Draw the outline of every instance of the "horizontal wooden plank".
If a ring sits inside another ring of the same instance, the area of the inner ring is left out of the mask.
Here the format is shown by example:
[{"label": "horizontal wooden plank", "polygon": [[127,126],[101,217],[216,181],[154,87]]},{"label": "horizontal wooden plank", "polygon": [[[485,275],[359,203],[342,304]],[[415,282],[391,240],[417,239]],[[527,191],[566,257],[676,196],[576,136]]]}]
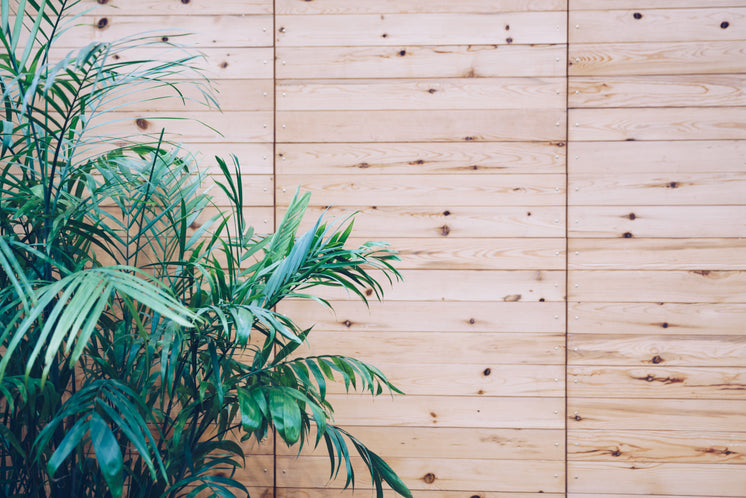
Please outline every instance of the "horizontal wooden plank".
[{"label": "horizontal wooden plank", "polygon": [[574,43],[569,46],[569,72],[570,76],[585,75],[653,75],[676,74],[740,73],[746,71],[746,48],[741,41],[708,41],[707,43],[685,41],[681,42],[615,43],[584,44]]},{"label": "horizontal wooden plank", "polygon": [[[537,498],[565,498],[565,495],[560,493],[543,493],[545,492],[529,493],[503,492],[497,491],[486,491],[479,489],[468,489],[459,491],[435,490],[437,491],[417,490],[417,498],[424,498]],[[284,488],[277,488],[276,498],[322,498],[339,496],[340,497],[352,497],[357,496],[362,493],[355,495],[352,490],[343,491],[335,489],[321,488],[314,489]],[[398,498],[402,495],[384,489],[382,497],[386,498]]]},{"label": "horizontal wooden plank", "polygon": [[[528,271],[524,270],[402,270],[402,281],[383,287],[386,301],[483,301],[526,302],[561,301],[564,297],[564,271],[550,270]],[[357,296],[342,289],[330,288],[326,290],[319,290],[319,294],[327,298],[345,300],[358,300]],[[365,294],[374,298],[373,289],[365,289]],[[741,275],[730,278],[735,282],[740,282]],[[379,278],[385,278],[373,272]]]},{"label": "horizontal wooden plank", "polygon": [[362,1],[338,0],[318,0],[311,2],[304,0],[277,0],[276,5],[276,13],[281,14],[361,14],[365,13],[378,14],[401,13],[458,13],[471,12],[476,13],[491,12],[536,11],[548,10],[561,11],[566,10],[566,0],[462,0],[458,2],[454,2],[447,0],[431,0],[424,3],[419,0],[378,0],[374,3]]},{"label": "horizontal wooden plank", "polygon": [[568,313],[574,318],[568,322],[568,332],[574,334],[603,334],[708,335],[742,335],[743,325],[746,321],[746,304],[694,304],[656,303],[568,303]]},{"label": "horizontal wooden plank", "polygon": [[273,0],[223,0],[216,2],[205,0],[189,0],[177,2],[164,2],[160,0],[139,0],[135,1],[127,0],[83,0],[81,7],[88,8],[96,7],[95,14],[108,15],[115,15],[122,12],[128,15],[154,16],[159,15],[191,15],[195,16],[243,14],[273,14]]},{"label": "horizontal wooden plank", "polygon": [[[532,239],[529,244],[522,238],[494,240],[488,239],[454,239],[442,238],[438,239],[389,239],[392,248],[398,251],[402,261],[395,264],[398,269],[481,269],[486,270],[531,269],[560,270],[565,268],[565,241],[561,238]],[[352,243],[364,243],[363,239],[352,239]]]},{"label": "horizontal wooden plank", "polygon": [[746,432],[711,432],[695,434],[682,431],[636,431],[614,430],[570,430],[568,434],[568,461],[663,462],[711,464],[712,463],[746,463]]},{"label": "horizontal wooden plank", "polygon": [[328,399],[335,409],[335,420],[339,425],[356,426],[440,427],[485,428],[558,429],[564,428],[564,399],[558,398],[464,397],[455,404],[453,398],[446,396],[381,396],[373,399],[369,396],[328,395]]},{"label": "horizontal wooden plank", "polygon": [[178,142],[271,142],[273,138],[273,111],[240,111],[232,112],[196,111],[181,113],[166,112],[157,114],[115,111],[104,114],[97,120],[91,120],[90,132],[100,136],[110,135],[131,137],[150,134],[157,139],[162,129],[166,129],[166,138]]},{"label": "horizontal wooden plank", "polygon": [[362,332],[354,333],[313,331],[310,340],[310,347],[305,345],[297,351],[299,356],[306,356],[310,354],[336,354],[350,356],[373,363],[412,363],[431,366],[435,370],[445,364],[479,365],[483,376],[491,377],[491,367],[498,364],[529,365],[541,364],[548,365],[560,365],[564,363],[565,334],[557,334],[469,332],[451,333],[446,331],[428,333],[408,332],[406,324],[402,324],[399,332],[384,333],[378,332]]},{"label": "horizontal wooden plank", "polygon": [[730,239],[634,239],[575,239],[568,240],[569,248],[568,264],[570,269],[607,269],[626,270],[637,269],[658,270],[669,269],[692,270],[746,270],[746,262],[742,256],[746,251],[746,240],[734,238]]},{"label": "horizontal wooden plank", "polygon": [[565,173],[565,142],[498,142],[494,143],[384,143],[371,144],[357,143],[333,144],[277,144],[277,175],[309,173],[337,175],[359,171],[369,174],[384,174],[388,175],[411,174],[421,175],[444,174],[480,175],[497,173],[508,174],[532,173],[539,174]]},{"label": "horizontal wooden plank", "polygon": [[183,148],[185,152],[195,157],[201,171],[216,175],[222,175],[215,160],[215,156],[223,158],[228,164],[232,165],[231,155],[235,155],[239,162],[241,171],[246,174],[267,175],[273,175],[273,145],[269,143],[192,143],[184,144]]},{"label": "horizontal wooden plank", "polygon": [[594,10],[590,11],[576,10],[571,11],[569,21],[570,26],[569,37],[570,43],[656,42],[685,41],[705,41],[742,40],[746,39],[746,8],[704,8],[708,4],[702,3],[699,8],[653,9],[646,6],[646,9],[612,10],[604,5],[605,10]]},{"label": "horizontal wooden plank", "polygon": [[316,142],[328,143],[345,142],[415,142],[422,141],[445,142],[522,141],[537,141],[564,140],[565,132],[564,126],[565,112],[561,110],[472,110],[432,111],[277,111],[277,141],[281,143]]},{"label": "horizontal wooden plank", "polygon": [[[390,177],[374,174],[357,173],[353,174],[326,175],[306,174],[277,175],[276,194],[278,203],[286,205],[290,202],[298,185],[304,191],[311,192],[314,205],[347,205],[359,203],[383,206],[415,205],[424,207],[447,204],[457,206],[538,206],[545,205],[562,206],[565,202],[565,175],[558,174],[532,175],[482,175],[477,183],[468,175],[397,175],[394,182]],[[744,185],[746,185],[746,174],[744,174]]]},{"label": "horizontal wooden plank", "polygon": [[233,80],[212,80],[209,85],[199,85],[195,80],[175,82],[181,95],[177,94],[175,89],[164,86],[157,88],[140,91],[112,103],[112,105],[123,105],[123,110],[143,112],[182,111],[198,111],[221,108],[226,111],[232,111],[273,110],[273,99],[274,85],[271,79],[237,79]]},{"label": "horizontal wooden plank", "polygon": [[654,399],[625,400],[598,398],[580,398],[574,397],[568,399],[568,430],[586,429],[663,430],[675,430],[691,434],[700,431],[739,431],[746,427],[746,400],[686,400]]},{"label": "horizontal wooden plank", "polygon": [[690,75],[575,77],[569,78],[568,103],[571,108],[591,107],[596,108],[623,107],[668,107],[741,106],[746,105],[746,76],[737,74],[730,75]]},{"label": "horizontal wooden plank", "polygon": [[731,367],[672,367],[652,365],[648,367],[634,367],[576,366],[568,367],[567,396],[572,397],[583,397],[602,396],[618,398],[699,399],[743,399],[746,388],[746,369]]},{"label": "horizontal wooden plank", "polygon": [[[274,178],[270,175],[241,175],[240,182],[243,189],[244,197],[243,207],[273,206],[273,202],[272,187]],[[221,207],[232,205],[226,193],[216,185],[215,181],[224,181],[217,177],[208,177],[204,182],[203,187],[207,193],[211,196],[215,205]]]},{"label": "horizontal wooden plank", "polygon": [[[428,427],[388,427],[374,426],[349,428],[352,434],[367,445],[376,453],[384,458],[396,457],[417,458],[426,455],[430,458],[445,458],[503,460],[564,460],[564,429],[495,429]],[[288,448],[283,444],[277,444],[277,455],[292,456],[299,454],[296,448]],[[303,451],[303,455],[326,455],[326,447],[313,451],[309,448]]]},{"label": "horizontal wooden plank", "polygon": [[737,335],[720,336],[714,335],[650,335],[570,334],[568,340],[568,365],[582,365],[646,366],[675,367],[713,366],[734,368],[739,367],[746,367],[746,337]]},{"label": "horizontal wooden plank", "polygon": [[[611,494],[605,493],[601,494],[595,493],[591,494],[581,493],[568,493],[565,498],[593,498],[597,497],[610,498],[640,498],[641,494]],[[692,496],[694,495],[668,495],[656,494],[654,498],[702,498],[702,495]],[[728,497],[708,495],[708,498],[728,498]]]},{"label": "horizontal wooden plank", "polygon": [[78,48],[86,45],[92,41],[109,42],[144,33],[156,39],[192,47],[272,47],[272,32],[273,20],[271,15],[266,15],[176,16],[141,16],[123,15],[118,13],[109,15],[101,12],[101,15],[80,17],[78,24],[63,34],[57,44],[58,48],[63,47]]},{"label": "horizontal wooden plank", "polygon": [[[646,8],[672,8],[703,7],[703,0],[646,0],[645,5]],[[611,9],[640,9],[640,4],[639,0],[604,0],[603,7]],[[707,0],[706,7],[746,7],[746,0]],[[573,0],[572,10],[597,10],[599,6],[598,0]]]},{"label": "horizontal wooden plank", "polygon": [[[401,45],[394,47],[277,47],[277,57],[280,62],[277,66],[277,78],[281,80],[291,78],[297,79],[316,78],[383,78],[505,77],[514,76],[541,77],[564,76],[567,67],[565,46],[561,45],[540,45],[468,45],[446,46],[442,45],[422,46]],[[402,49],[406,52],[405,56],[400,55]]]},{"label": "horizontal wooden plank", "polygon": [[[277,107],[278,111],[302,110],[376,110],[406,109],[417,110],[458,109],[486,109],[565,108],[565,82],[563,78],[453,78],[449,79],[405,80],[394,79],[342,80],[313,80],[309,81],[287,80],[278,83],[277,94]],[[406,49],[399,54],[406,57]]]},{"label": "horizontal wooden plank", "polygon": [[707,465],[668,463],[647,463],[573,462],[568,465],[568,486],[570,492],[593,493],[597,495],[610,489],[624,493],[656,495],[661,494],[691,494],[707,496],[720,496],[741,497],[746,486],[746,473],[741,465],[715,464]]},{"label": "horizontal wooden plank", "polygon": [[[509,207],[492,208],[488,207],[455,207],[446,205],[438,208],[406,207],[353,206],[345,207],[312,207],[307,210],[306,220],[313,220],[324,213],[330,218],[344,218],[355,212],[359,212],[355,219],[356,234],[373,239],[407,237],[417,238],[424,237],[434,238],[449,237],[455,238],[466,237],[492,238],[497,237],[562,237],[564,233],[564,222],[565,212],[564,208],[540,206],[527,208]],[[282,216],[286,208],[279,206],[278,216]],[[310,228],[310,221],[305,221],[303,227]],[[445,215],[446,210],[451,214]]]},{"label": "horizontal wooden plank", "polygon": [[477,45],[536,44],[561,43],[566,42],[566,13],[559,12],[518,12],[407,14],[391,14],[383,16],[379,14],[324,15],[320,16],[288,15],[277,16],[276,42],[278,46],[287,47],[331,46],[382,46],[447,44],[452,45],[466,44]]},{"label": "horizontal wooden plank", "polygon": [[676,174],[711,172],[743,172],[746,153],[746,141],[696,141],[659,141],[639,142],[635,141],[613,142],[573,142],[568,145],[568,171],[571,177],[584,174],[592,174],[612,176],[622,173],[650,173],[654,172]]},{"label": "horizontal wooden plank", "polygon": [[[445,363],[437,366],[418,364],[412,362],[400,363],[384,363],[376,360],[376,366],[383,371],[391,382],[408,395],[427,396],[449,396],[455,399],[465,396],[496,397],[565,397],[565,370],[563,365],[504,365],[492,364],[488,367],[481,364],[451,364]],[[347,391],[343,384],[335,383],[329,385],[328,393],[343,394]],[[490,375],[484,376],[485,368],[490,368]],[[743,392],[738,392],[738,396],[743,396]],[[746,374],[740,377],[746,379]]]},{"label": "horizontal wooden plank", "polygon": [[[393,458],[388,462],[410,488],[416,492],[420,490],[434,490],[476,488],[476,489],[495,488],[502,491],[537,491],[558,492],[564,489],[564,465],[560,462],[532,461],[497,461],[469,459],[445,459]],[[277,487],[321,488],[325,487],[340,488],[345,484],[343,479],[329,482],[328,476],[329,464],[327,457],[303,457],[299,459],[289,456],[278,458]],[[363,489],[372,487],[369,476],[362,466],[356,473],[356,487]],[[356,457],[358,467],[361,463]]]},{"label": "horizontal wooden plank", "polygon": [[688,107],[684,108],[599,109],[574,109],[569,111],[569,140],[574,141],[611,140],[709,140],[742,139],[746,138],[746,107],[722,108],[702,108]]},{"label": "horizontal wooden plank", "polygon": [[570,176],[568,188],[568,203],[573,206],[590,205],[727,205],[746,204],[746,167],[742,173],[635,173],[631,174],[619,173],[612,176],[605,174],[578,174]]},{"label": "horizontal wooden plank", "polygon": [[357,333],[362,332],[399,332],[404,328],[409,332],[462,332],[485,333],[505,332],[540,333],[564,333],[564,303],[500,302],[399,302],[395,301],[371,302],[369,308],[360,303],[345,301],[332,301],[333,312],[317,303],[297,300],[286,300],[278,305],[278,311],[294,317],[306,326],[314,325],[317,331]]},{"label": "horizontal wooden plank", "polygon": [[668,271],[636,271],[630,270],[610,271],[596,270],[592,271],[578,270],[569,273],[569,299],[574,301],[597,302],[682,302],[719,303],[746,303],[746,272],[740,271],[695,270],[687,271],[674,270]]},{"label": "horizontal wooden plank", "polygon": [[746,206],[612,206],[575,207],[571,206],[569,210],[568,230],[571,237],[656,237],[690,238],[705,237],[746,237]]}]

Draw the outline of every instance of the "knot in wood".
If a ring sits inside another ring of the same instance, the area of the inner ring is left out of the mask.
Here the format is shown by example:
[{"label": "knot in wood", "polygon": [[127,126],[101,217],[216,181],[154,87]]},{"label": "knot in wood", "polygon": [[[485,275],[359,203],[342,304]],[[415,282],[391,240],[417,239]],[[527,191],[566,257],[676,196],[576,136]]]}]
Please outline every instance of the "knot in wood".
[{"label": "knot in wood", "polygon": [[641,13],[637,12],[636,11],[633,15],[634,19],[638,20],[641,19],[642,19],[643,15]]},{"label": "knot in wood", "polygon": [[634,235],[630,232],[625,232],[623,235],[624,238],[632,238],[633,236]]},{"label": "knot in wood", "polygon": [[450,229],[447,225],[443,225],[441,228],[441,235],[444,236],[448,236],[450,233]]},{"label": "knot in wood", "polygon": [[661,356],[657,355],[653,357],[651,361],[655,364],[658,364],[664,361]]},{"label": "knot in wood", "polygon": [[108,24],[108,19],[104,17],[100,19],[99,19],[96,25],[98,29],[105,29]]},{"label": "knot in wood", "polygon": [[147,120],[143,118],[137,118],[135,122],[137,127],[143,130],[145,130],[148,128],[149,124]]},{"label": "knot in wood", "polygon": [[492,375],[491,374],[491,370],[490,368],[486,368],[483,372],[483,375],[486,376]]},{"label": "knot in wood", "polygon": [[727,29],[729,26],[729,22],[725,21],[720,24],[721,29]]},{"label": "knot in wood", "polygon": [[436,479],[436,478],[435,474],[431,473],[427,473],[423,478],[424,482],[427,484],[432,484]]},{"label": "knot in wood", "polygon": [[346,320],[342,323],[348,328],[351,327],[352,323],[350,320]]}]

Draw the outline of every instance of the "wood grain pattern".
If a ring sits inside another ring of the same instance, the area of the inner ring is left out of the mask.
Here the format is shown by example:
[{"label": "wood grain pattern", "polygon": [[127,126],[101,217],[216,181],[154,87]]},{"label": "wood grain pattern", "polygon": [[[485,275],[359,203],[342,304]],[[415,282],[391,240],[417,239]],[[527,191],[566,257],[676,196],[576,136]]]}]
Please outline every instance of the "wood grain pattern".
[{"label": "wood grain pattern", "polygon": [[[325,206],[308,208],[307,220],[312,220],[326,212],[330,218],[343,218],[355,212],[359,212],[355,219],[355,225],[359,233],[376,240],[389,238],[408,237],[416,238],[467,237],[491,238],[500,237],[563,237],[565,210],[559,207],[500,207],[496,208],[482,207],[456,207],[445,205],[438,208],[427,208],[415,206],[386,207],[370,206],[329,207]],[[278,218],[284,213],[284,207],[280,206],[278,210]],[[307,221],[305,227],[310,228]],[[451,214],[445,215],[446,210]]]},{"label": "wood grain pattern", "polygon": [[746,8],[706,8],[704,3],[695,8],[653,9],[648,6],[644,9],[624,10],[612,10],[604,5],[605,9],[588,11],[572,10],[569,19],[569,43],[659,42],[680,41],[707,41],[742,40],[746,38]]},{"label": "wood grain pattern", "polygon": [[648,367],[610,367],[594,366],[580,367],[576,366],[568,367],[567,395],[583,397],[602,396],[618,398],[697,399],[743,399],[746,388],[746,369],[731,367],[674,367],[652,365]]},{"label": "wood grain pattern", "polygon": [[115,15],[121,12],[125,12],[131,16],[140,15],[144,16],[161,15],[194,15],[205,16],[209,15],[272,14],[273,10],[272,0],[223,0],[216,2],[205,0],[191,0],[176,2],[165,2],[161,0],[110,0],[103,2],[96,0],[84,0],[81,5],[85,8],[96,7],[95,14]]},{"label": "wood grain pattern", "polygon": [[586,75],[645,75],[742,73],[746,68],[746,48],[741,41],[710,41],[706,43],[685,41],[673,42],[569,44],[569,76]]},{"label": "wood grain pattern", "polygon": [[582,207],[569,206],[569,228],[570,237],[581,237],[662,238],[689,238],[706,237],[725,238],[746,236],[746,206],[604,206]]},{"label": "wood grain pattern", "polygon": [[[368,332],[351,333],[315,331],[312,348],[303,347],[299,349],[299,355],[320,351],[330,354],[340,354],[352,356],[373,363],[389,362],[393,363],[431,365],[430,369],[446,364],[474,364],[481,365],[484,376],[491,376],[491,371],[485,373],[486,369],[498,364],[527,365],[541,364],[550,365],[560,365],[564,363],[564,334],[504,333],[474,333],[464,332],[455,334],[447,331],[432,332],[423,337],[422,333],[403,331],[390,333]],[[427,342],[427,348],[422,347],[423,341]],[[407,324],[402,324],[401,329],[405,329]]]},{"label": "wood grain pattern", "polygon": [[662,270],[670,269],[689,270],[746,270],[746,262],[741,256],[746,250],[746,241],[737,238],[727,239],[718,238],[710,239],[695,238],[683,239],[582,239],[578,238],[569,241],[568,264],[570,269],[614,269],[618,270],[631,269]]},{"label": "wood grain pattern", "polygon": [[434,142],[537,141],[564,140],[565,131],[563,126],[565,114],[563,110],[468,110],[434,111],[277,111],[277,141],[281,143],[294,143],[317,142],[327,143],[346,142],[411,142],[430,141]]},{"label": "wood grain pattern", "polygon": [[604,430],[624,428],[626,430],[680,431],[689,434],[705,431],[717,431],[738,430],[744,427],[746,422],[746,400],[666,400],[655,399],[625,400],[598,398],[581,398],[576,397],[568,399],[568,430],[585,429],[600,429]]},{"label": "wood grain pattern", "polygon": [[[377,426],[363,427],[359,426],[352,429],[356,437],[367,444],[371,449],[384,458],[391,457],[417,458],[426,455],[435,458],[446,458],[500,460],[547,460],[560,461],[564,459],[564,429],[486,429],[476,428],[416,427],[385,427]],[[297,455],[297,450],[288,448],[281,444],[277,448],[278,455],[291,456]],[[303,455],[326,455],[326,447],[313,451],[309,448]]]},{"label": "wood grain pattern", "polygon": [[487,13],[411,14],[392,14],[383,16],[376,14],[325,15],[321,16],[283,15],[277,16],[276,42],[279,47],[335,46],[366,46],[431,45],[437,44],[454,45],[468,44],[474,45],[538,44],[564,43],[566,39],[566,16],[564,12],[515,12],[503,13],[492,11]]},{"label": "wood grain pattern", "polygon": [[574,141],[607,140],[717,140],[746,138],[746,107],[710,108],[685,107],[681,108],[600,109],[574,109],[569,111],[569,140]]},{"label": "wood grain pattern", "polygon": [[685,107],[689,106],[704,107],[720,106],[727,107],[746,105],[746,76],[737,74],[726,75],[688,75],[592,77],[574,77],[569,79],[568,86],[569,106],[573,108],[645,107]]},{"label": "wood grain pattern", "polygon": [[641,142],[633,141],[615,142],[611,141],[593,142],[575,142],[568,144],[568,171],[571,177],[584,174],[604,175],[610,177],[624,173],[650,173],[655,172],[675,174],[679,173],[728,172],[743,172],[746,153],[746,141],[719,140],[715,141],[657,141]]},{"label": "wood grain pattern", "polygon": [[[277,79],[282,80],[286,79],[331,78],[436,78],[455,77],[459,78],[478,77],[549,77],[564,76],[567,64],[565,47],[559,44],[519,45],[464,45],[446,46],[439,43],[429,46],[413,46],[405,43],[394,47],[277,47],[277,56],[280,63],[277,67]],[[403,58],[400,50],[405,50],[406,54]]]},{"label": "wood grain pattern", "polygon": [[[394,458],[390,461],[398,469],[405,483],[416,493],[420,490],[462,489],[473,487],[477,489],[492,488],[502,491],[535,491],[559,492],[564,489],[563,466],[560,462],[530,461],[505,461],[445,459]],[[278,462],[278,486],[284,486],[306,488],[322,488],[326,486],[333,488],[341,488],[345,482],[341,481],[328,482],[328,460],[323,457],[303,457],[297,461],[294,457],[279,457]],[[356,473],[360,489],[368,489],[372,487],[365,472]],[[356,459],[357,466],[361,463]]]},{"label": "wood grain pattern", "polygon": [[334,175],[360,172],[369,175],[373,174],[390,175],[416,174],[421,176],[435,174],[481,175],[486,174],[553,174],[564,174],[565,142],[495,142],[491,143],[380,143],[373,144],[357,143],[331,144],[278,144],[276,165],[278,175],[315,173]]},{"label": "wood grain pattern", "polygon": [[[479,489],[488,488],[496,488],[502,491],[538,491],[558,492],[564,489],[563,466],[560,462],[530,461],[507,461],[499,462],[470,459],[466,460],[454,459],[423,459],[394,458],[390,461],[398,469],[406,484],[416,492],[420,490],[461,489],[472,487]],[[322,457],[303,457],[297,461],[294,457],[280,457],[278,461],[278,486],[283,486],[306,488],[321,488],[327,485],[328,460]],[[366,473],[361,469],[356,475],[361,489],[368,489],[372,486]],[[328,484],[331,488],[342,488],[344,481],[334,481]],[[554,477],[559,472],[560,476]]]},{"label": "wood grain pattern", "polygon": [[592,271],[578,270],[569,275],[569,299],[574,301],[599,302],[685,302],[720,303],[746,303],[746,272],[736,270],[730,271],[716,271],[702,270],[682,271],[678,270],[664,271],[635,271],[631,270],[611,271]]},{"label": "wood grain pattern", "polygon": [[618,430],[568,430],[568,461],[654,462],[695,463],[701,464],[722,463],[746,463],[746,432],[710,432],[694,434],[683,431],[640,431]]},{"label": "wood grain pattern", "polygon": [[537,429],[560,429],[564,427],[564,400],[560,398],[525,398],[495,397],[491,398],[465,397],[456,403],[448,396],[417,396],[379,397],[371,401],[370,395],[350,396],[331,395],[327,397],[335,408],[335,421],[341,425],[354,426],[362,425],[367,426],[376,425],[410,427],[510,428]]},{"label": "wood grain pattern", "polygon": [[281,14],[356,14],[369,13],[376,14],[399,13],[460,13],[471,12],[475,13],[492,12],[537,11],[547,10],[562,11],[566,9],[566,0],[462,0],[458,2],[454,2],[447,0],[431,0],[424,3],[420,0],[378,0],[374,3],[363,1],[339,0],[317,0],[310,2],[303,0],[277,0],[276,5],[276,13]]},{"label": "wood grain pattern", "polygon": [[117,14],[105,15],[102,11],[101,15],[80,17],[76,26],[67,31],[60,39],[56,47],[79,48],[92,41],[107,42],[121,39],[137,33],[147,33],[155,40],[169,41],[192,47],[272,47],[272,15],[251,15],[247,16],[233,15],[211,16],[137,16]]},{"label": "wood grain pattern", "polygon": [[623,493],[658,495],[662,492],[679,494],[692,493],[705,496],[714,495],[732,497],[740,497],[746,487],[746,473],[740,465],[716,464],[707,465],[666,463],[644,463],[575,462],[568,465],[568,483],[570,492],[601,493],[610,488]]},{"label": "wood grain pattern", "polygon": [[[488,109],[563,108],[565,103],[565,78],[450,78],[446,79],[406,80],[399,79],[337,80],[312,80],[308,81],[288,80],[279,82],[277,92],[277,107],[278,111],[301,110],[387,110]],[[406,49],[399,53],[401,57],[406,57]]]},{"label": "wood grain pattern", "polygon": [[220,108],[226,111],[250,111],[254,110],[273,111],[274,82],[270,79],[227,79],[211,81],[209,87],[213,89],[212,95],[206,96],[199,87],[189,80],[176,82],[181,96],[174,89],[162,87],[149,91],[141,91],[117,101],[116,105],[127,105],[123,109],[140,112],[165,112],[176,113],[186,111],[216,110]]},{"label": "wood grain pattern", "polygon": [[[559,493],[546,493],[542,492],[532,493],[524,493],[493,491],[485,491],[481,489],[473,488],[459,491],[438,490],[436,491],[420,490],[417,491],[417,496],[424,498],[472,498],[476,497],[483,498],[564,498],[566,495]],[[348,491],[346,492],[329,488],[317,489],[278,488],[276,498],[320,498],[340,496],[354,496]],[[384,489],[383,494],[383,498],[398,498],[400,495]]]},{"label": "wood grain pattern", "polygon": [[701,335],[739,335],[743,333],[743,323],[746,323],[746,304],[683,304],[659,303],[568,303],[568,312],[573,318],[568,324],[568,332],[572,334],[610,334]]},{"label": "wood grain pattern", "polygon": [[643,173],[607,175],[597,174],[574,175],[570,178],[567,202],[573,206],[594,205],[731,205],[746,204],[746,169],[738,173]]},{"label": "wood grain pattern", "polygon": [[[459,206],[563,206],[565,201],[565,175],[481,175],[477,183],[467,175],[432,175],[425,177],[418,175],[398,175],[395,182],[383,175],[369,175],[359,173],[343,175],[277,175],[277,202],[286,206],[293,197],[296,184],[304,191],[311,192],[314,205],[347,205],[360,203],[381,206],[415,205],[425,207],[446,205]],[[734,190],[740,185],[736,183]]]},{"label": "wood grain pattern", "polygon": [[[331,301],[333,312],[317,304],[287,299],[278,305],[278,311],[294,316],[302,317],[306,327],[315,324],[315,331],[346,332],[350,335],[360,332],[400,332],[404,323],[408,332],[491,333],[502,332],[545,333],[564,333],[564,304],[547,302],[399,302],[395,301],[371,302],[369,308],[359,303],[348,301]],[[736,314],[734,318],[745,318]]]},{"label": "wood grain pattern", "polygon": [[[644,8],[672,8],[703,7],[703,0],[645,0]],[[603,0],[603,7],[611,9],[640,9],[641,7],[639,0]],[[746,7],[746,1],[742,0],[707,0],[706,7]],[[572,10],[597,10],[600,3],[596,0],[573,0]]]},{"label": "wood grain pattern", "polygon": [[223,143],[190,143],[184,145],[184,151],[197,158],[200,170],[212,174],[221,174],[214,156],[218,156],[231,163],[230,155],[235,155],[239,161],[242,173],[253,175],[273,175],[272,163],[273,145],[269,143]]},{"label": "wood grain pattern", "polygon": [[598,365],[664,367],[683,367],[706,366],[729,367],[735,372],[738,368],[746,366],[746,339],[741,335],[722,336],[714,335],[699,336],[695,335],[652,335],[570,334],[568,341],[568,365]]}]

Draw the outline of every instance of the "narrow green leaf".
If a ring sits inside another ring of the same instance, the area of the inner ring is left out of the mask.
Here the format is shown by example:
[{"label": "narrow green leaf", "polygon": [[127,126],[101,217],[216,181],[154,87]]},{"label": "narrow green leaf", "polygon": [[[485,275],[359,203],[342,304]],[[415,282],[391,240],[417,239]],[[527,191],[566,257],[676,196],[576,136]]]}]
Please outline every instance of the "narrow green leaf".
[{"label": "narrow green leaf", "polygon": [[104,419],[94,411],[91,418],[90,423],[91,442],[99,466],[109,487],[109,490],[114,498],[119,498],[122,496],[123,478],[123,460],[121,450],[115,436]]}]

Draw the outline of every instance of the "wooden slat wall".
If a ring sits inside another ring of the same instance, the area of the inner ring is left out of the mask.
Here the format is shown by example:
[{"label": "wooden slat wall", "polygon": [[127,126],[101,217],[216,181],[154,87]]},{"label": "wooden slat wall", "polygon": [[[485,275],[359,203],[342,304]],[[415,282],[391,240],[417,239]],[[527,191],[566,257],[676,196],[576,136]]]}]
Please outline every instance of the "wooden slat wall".
[{"label": "wooden slat wall", "polygon": [[[746,171],[746,0],[325,0],[85,0],[88,6],[100,5],[68,38],[67,45],[149,30],[168,38],[180,30],[197,34],[177,40],[199,48],[206,55],[201,67],[217,87],[225,112],[216,115],[195,102],[157,101],[121,112],[131,132],[159,132],[163,115],[198,117],[223,134],[190,122],[167,122],[170,130],[207,157],[234,151],[241,159],[249,219],[259,230],[272,228],[298,185],[314,194],[310,213],[343,217],[357,210],[356,240],[387,240],[402,253],[404,282],[387,291],[387,301],[367,309],[346,295],[330,293],[336,315],[304,303],[287,303],[282,309],[317,325],[311,344],[319,351],[357,356],[381,367],[409,395],[375,400],[331,387],[338,421],[392,463],[418,497],[443,498],[746,497]],[[338,481],[328,482],[326,456],[309,451],[300,456],[270,441],[253,452],[242,475],[254,495],[289,498],[345,496]],[[370,493],[363,469],[358,470],[360,493]],[[158,49],[148,49],[132,56],[164,56]]]},{"label": "wooden slat wall", "polygon": [[[317,323],[312,345],[318,351],[351,354],[380,366],[408,395],[391,399],[335,395],[337,421],[358,435],[392,464],[418,497],[563,496],[564,476],[565,104],[566,6],[564,1],[489,0],[445,1],[278,0],[276,21],[277,65],[277,201],[282,210],[298,185],[313,193],[312,203],[317,213],[331,205],[330,214],[341,217],[358,209],[357,238],[389,241],[402,252],[404,281],[386,293],[386,302],[368,311],[342,294],[333,294],[336,317],[307,305],[284,308]],[[326,459],[278,449],[278,497],[328,496],[343,483],[327,482]]]},{"label": "wooden slat wall", "polygon": [[746,386],[744,325],[746,321],[746,276],[744,272],[743,217],[746,198],[744,148],[746,136],[743,71],[746,60],[745,2],[619,0],[602,2],[571,0],[569,20],[568,263],[568,496],[575,498],[653,496],[746,496],[746,461],[744,457]]}]

